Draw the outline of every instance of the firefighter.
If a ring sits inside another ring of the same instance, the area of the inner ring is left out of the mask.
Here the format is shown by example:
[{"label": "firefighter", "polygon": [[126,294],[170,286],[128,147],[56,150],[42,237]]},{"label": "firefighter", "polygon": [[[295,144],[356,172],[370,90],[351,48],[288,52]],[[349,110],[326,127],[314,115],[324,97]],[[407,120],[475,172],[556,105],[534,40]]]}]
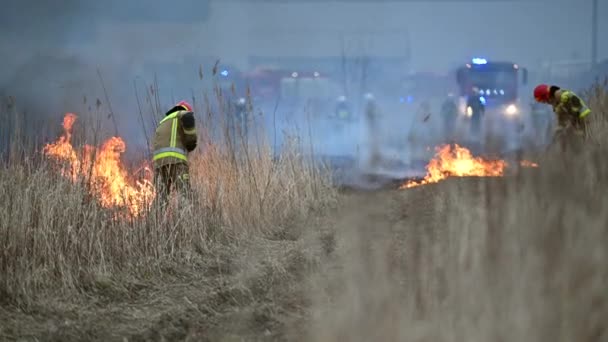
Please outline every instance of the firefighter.
[{"label": "firefighter", "polygon": [[467,99],[467,111],[470,111],[471,123],[471,128],[472,134],[476,136],[476,137],[480,137],[481,129],[482,119],[485,113],[485,107],[480,97],[478,96],[469,96]]},{"label": "firefighter", "polygon": [[551,145],[558,141],[562,149],[566,148],[571,143],[575,144],[585,139],[587,131],[586,122],[586,117],[592,112],[581,98],[573,92],[554,85],[541,84],[534,88],[534,97],[537,102],[551,105],[556,117],[557,124],[552,137]]},{"label": "firefighter", "polygon": [[458,108],[452,94],[448,94],[448,96],[443,103],[441,109],[441,113],[443,124],[443,131],[444,139],[448,141],[452,141],[455,126],[458,115]]},{"label": "firefighter", "polygon": [[350,108],[348,104],[347,100],[345,96],[341,96],[337,99],[337,103],[335,109],[334,116],[339,120],[346,120],[350,118]]},{"label": "firefighter", "polygon": [[197,145],[197,135],[193,110],[191,105],[185,101],[181,101],[168,111],[160,122],[155,132],[153,158],[155,183],[158,189],[157,194],[161,204],[165,204],[168,199],[170,193],[173,189],[177,189],[183,195],[189,195],[190,189],[188,153],[193,151]]},{"label": "firefighter", "polygon": [[235,108],[236,110],[237,127],[241,129],[243,136],[247,137],[248,131],[249,116],[250,116],[247,100],[244,98],[239,98],[236,102]]},{"label": "firefighter", "polygon": [[374,96],[370,93],[366,93],[364,96],[365,123],[367,127],[368,135],[368,139],[370,151],[368,162],[370,167],[374,168],[378,166],[381,160],[380,149],[380,143],[379,139],[381,135],[379,124],[379,110]]},{"label": "firefighter", "polygon": [[235,104],[234,117],[230,116],[229,119],[229,129],[232,145],[235,150],[238,150],[241,145],[241,142],[247,146],[249,140],[248,139],[249,119],[250,115],[248,105],[246,99],[241,97],[237,99],[234,103]]}]

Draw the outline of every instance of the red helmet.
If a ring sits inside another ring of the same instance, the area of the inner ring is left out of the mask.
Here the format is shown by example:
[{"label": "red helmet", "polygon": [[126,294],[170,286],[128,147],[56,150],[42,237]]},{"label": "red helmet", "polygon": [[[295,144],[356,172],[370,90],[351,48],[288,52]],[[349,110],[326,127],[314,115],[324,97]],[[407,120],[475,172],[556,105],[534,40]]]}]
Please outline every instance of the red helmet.
[{"label": "red helmet", "polygon": [[175,107],[181,107],[188,111],[192,112],[193,110],[192,106],[187,102],[185,101],[181,101],[175,105],[177,106]]},{"label": "red helmet", "polygon": [[548,102],[550,98],[550,85],[545,84],[541,84],[541,85],[536,86],[534,90],[534,97],[536,101],[541,102]]}]

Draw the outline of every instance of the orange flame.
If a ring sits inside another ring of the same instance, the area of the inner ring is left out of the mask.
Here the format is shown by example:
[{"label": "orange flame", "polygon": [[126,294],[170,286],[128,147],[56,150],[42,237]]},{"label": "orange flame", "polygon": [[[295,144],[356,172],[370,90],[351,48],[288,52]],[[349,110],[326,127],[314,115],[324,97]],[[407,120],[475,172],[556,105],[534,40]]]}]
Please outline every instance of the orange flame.
[{"label": "orange flame", "polygon": [[418,182],[414,181],[410,181],[402,185],[400,189],[412,188],[418,186],[432,183],[436,183],[449,177],[464,177],[468,176],[483,177],[494,177],[503,176],[507,164],[504,160],[491,161],[485,160],[479,157],[473,157],[472,153],[467,149],[456,144],[452,149],[452,145],[444,145],[437,148],[435,156],[426,167],[427,173],[423,180]]},{"label": "orange flame", "polygon": [[72,128],[76,120],[76,115],[72,113],[68,113],[64,116],[63,123],[64,135],[62,135],[56,143],[46,145],[43,150],[44,154],[64,163],[68,165],[70,169],[62,168],[61,171],[62,175],[66,177],[71,177],[74,181],[77,179],[80,167],[80,163],[71,143],[72,133]]},{"label": "orange flame", "polygon": [[[90,190],[97,198],[102,206],[108,208],[126,208],[132,216],[139,216],[144,212],[155,197],[155,191],[150,179],[135,180],[129,174],[126,167],[122,163],[119,156],[126,151],[126,143],[119,137],[113,137],[104,142],[99,149],[89,145],[85,145],[80,160],[71,143],[72,128],[77,116],[69,112],[63,119],[64,134],[55,143],[47,144],[43,150],[44,154],[67,165],[61,171],[63,176],[71,178],[75,182],[81,178],[88,180]],[[65,169],[69,166],[69,172]]]}]

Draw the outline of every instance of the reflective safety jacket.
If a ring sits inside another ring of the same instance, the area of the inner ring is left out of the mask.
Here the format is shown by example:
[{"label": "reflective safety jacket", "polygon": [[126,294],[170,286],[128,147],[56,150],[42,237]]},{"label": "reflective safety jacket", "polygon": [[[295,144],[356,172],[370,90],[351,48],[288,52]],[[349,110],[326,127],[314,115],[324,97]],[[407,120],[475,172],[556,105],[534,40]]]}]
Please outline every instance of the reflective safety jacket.
[{"label": "reflective safety jacket", "polygon": [[558,129],[568,126],[569,124],[575,128],[580,129],[584,129],[584,118],[588,116],[591,112],[589,108],[581,98],[571,91],[564,90],[556,104],[553,104],[553,110],[557,116]]},{"label": "reflective safety jacket", "polygon": [[191,111],[179,110],[165,116],[160,122],[156,130],[153,146],[154,149],[153,156],[154,167],[157,168],[164,165],[171,164],[188,163],[188,153],[194,150],[197,145],[197,135],[194,115]]},{"label": "reflective safety jacket", "polygon": [[348,104],[344,102],[339,102],[336,106],[334,111],[333,116],[334,117],[341,119],[345,119],[349,118],[350,114],[350,110]]}]

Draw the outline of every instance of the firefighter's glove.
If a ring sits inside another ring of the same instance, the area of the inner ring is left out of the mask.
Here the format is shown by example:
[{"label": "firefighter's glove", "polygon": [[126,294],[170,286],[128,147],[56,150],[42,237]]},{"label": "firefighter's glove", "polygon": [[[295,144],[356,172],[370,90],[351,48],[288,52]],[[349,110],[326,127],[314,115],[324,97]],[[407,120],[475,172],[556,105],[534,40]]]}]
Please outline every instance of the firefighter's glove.
[{"label": "firefighter's glove", "polygon": [[181,120],[183,126],[184,134],[186,135],[184,143],[184,146],[187,150],[189,152],[193,151],[197,145],[197,139],[195,119],[193,112],[188,112],[182,115]]},{"label": "firefighter's glove", "polygon": [[185,131],[186,130],[191,130],[195,128],[195,118],[193,112],[188,112],[182,115],[182,123]]}]

